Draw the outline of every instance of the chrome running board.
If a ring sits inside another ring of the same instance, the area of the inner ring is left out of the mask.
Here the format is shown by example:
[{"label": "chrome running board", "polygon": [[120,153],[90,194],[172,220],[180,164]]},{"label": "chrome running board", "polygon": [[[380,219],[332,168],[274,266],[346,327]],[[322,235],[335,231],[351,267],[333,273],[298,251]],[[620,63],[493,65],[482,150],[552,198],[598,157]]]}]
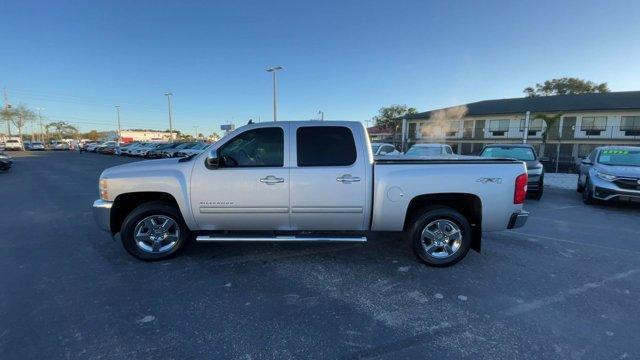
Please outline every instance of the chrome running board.
[{"label": "chrome running board", "polygon": [[274,236],[270,237],[266,236],[265,237],[253,236],[248,237],[236,236],[214,236],[205,235],[201,236],[197,236],[195,241],[202,242],[358,242],[358,243],[367,241],[367,237],[308,237],[286,236]]}]

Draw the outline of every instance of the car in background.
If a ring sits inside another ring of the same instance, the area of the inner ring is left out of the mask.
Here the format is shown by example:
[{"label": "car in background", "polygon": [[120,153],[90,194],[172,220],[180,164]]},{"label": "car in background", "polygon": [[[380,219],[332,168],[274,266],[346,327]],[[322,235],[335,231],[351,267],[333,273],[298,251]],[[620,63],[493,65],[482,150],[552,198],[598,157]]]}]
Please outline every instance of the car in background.
[{"label": "car in background", "polygon": [[65,142],[56,141],[52,141],[50,145],[50,149],[56,151],[69,150],[69,144]]},{"label": "car in background", "polygon": [[0,170],[8,170],[11,168],[12,164],[12,158],[5,154],[1,153],[0,154]]},{"label": "car in background", "polygon": [[165,157],[164,153],[169,150],[174,149],[183,144],[182,142],[175,142],[173,143],[168,143],[158,147],[148,152],[147,156],[150,158],[161,158]]},{"label": "car in background", "polygon": [[200,142],[195,145],[185,149],[180,149],[175,155],[175,157],[184,157],[188,156],[197,155],[203,152],[210,144],[208,143]]},{"label": "car in background", "polygon": [[88,152],[95,152],[97,147],[101,146],[102,144],[102,142],[98,141],[86,144],[85,145],[84,150]]},{"label": "car in background", "polygon": [[528,187],[527,192],[529,196],[535,199],[540,199],[544,191],[544,167],[542,163],[549,160],[546,158],[539,158],[534,148],[529,144],[492,144],[484,147],[479,155],[480,157],[499,158],[503,159],[508,158],[519,160],[525,162],[527,168],[528,182]]},{"label": "car in background", "polygon": [[0,142],[0,152],[3,151],[5,151],[5,144],[4,142]]},{"label": "car in background", "polygon": [[144,145],[137,147],[136,148],[132,150],[130,154],[134,156],[144,157],[148,157],[148,153],[152,150],[165,144],[166,143],[145,143]]},{"label": "car in background", "polygon": [[45,147],[43,143],[41,142],[33,142],[29,144],[29,150],[32,151],[44,151],[45,149]]},{"label": "car in background", "polygon": [[140,142],[133,142],[131,143],[124,145],[126,146],[121,146],[119,151],[119,155],[124,156],[130,156],[133,150],[139,147],[144,145],[146,143]]},{"label": "car in background", "polygon": [[582,161],[577,184],[577,191],[582,193],[583,203],[592,204],[598,201],[605,201],[616,200],[640,202],[640,147],[624,146],[605,146],[594,149],[589,156]]},{"label": "car in background", "polygon": [[422,144],[415,144],[403,155],[412,156],[422,156],[433,157],[446,156],[453,155],[453,150],[448,144],[428,143]]},{"label": "car in background", "polygon": [[393,155],[399,155],[400,153],[401,152],[397,151],[394,145],[386,143],[371,143],[372,152],[374,156]]},{"label": "car in background", "polygon": [[120,147],[117,141],[108,141],[95,148],[96,153],[107,154],[114,154],[116,153],[116,149]]},{"label": "car in background", "polygon": [[24,149],[23,142],[19,139],[9,139],[5,141],[5,150],[8,151],[19,151]]},{"label": "car in background", "polygon": [[176,157],[178,152],[184,150],[188,149],[197,145],[199,143],[195,142],[184,142],[186,143],[182,143],[174,148],[171,148],[163,150],[163,157],[168,158],[172,157]]}]

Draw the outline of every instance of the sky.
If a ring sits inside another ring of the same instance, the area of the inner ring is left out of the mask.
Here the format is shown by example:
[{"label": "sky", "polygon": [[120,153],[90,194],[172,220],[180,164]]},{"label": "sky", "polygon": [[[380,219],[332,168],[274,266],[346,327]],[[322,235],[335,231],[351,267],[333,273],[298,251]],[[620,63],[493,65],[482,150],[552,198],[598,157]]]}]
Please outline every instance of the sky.
[{"label": "sky", "polygon": [[168,129],[167,101],[164,92],[173,92],[173,127],[190,134],[220,132],[219,125],[232,122],[239,126],[250,120],[273,121],[272,76],[264,70],[276,64],[285,67],[278,75],[279,93],[278,120],[304,120],[318,117],[322,110],[326,119],[369,121],[383,105],[405,104],[423,111],[488,99],[520,97],[524,88],[551,78],[572,76],[609,84],[611,91],[640,90],[640,1],[400,1],[276,1],[54,1],[0,0],[0,87],[6,88],[10,103],[42,109],[43,121],[67,121],[80,127],[81,131],[115,129],[117,104],[121,107],[122,128]]}]

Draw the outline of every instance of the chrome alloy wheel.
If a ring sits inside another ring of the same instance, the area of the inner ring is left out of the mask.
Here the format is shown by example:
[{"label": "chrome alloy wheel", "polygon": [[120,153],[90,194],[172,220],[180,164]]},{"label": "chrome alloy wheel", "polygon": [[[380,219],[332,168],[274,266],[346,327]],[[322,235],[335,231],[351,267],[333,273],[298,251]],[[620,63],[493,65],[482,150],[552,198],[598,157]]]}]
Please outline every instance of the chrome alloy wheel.
[{"label": "chrome alloy wheel", "polygon": [[455,223],[446,219],[439,219],[431,222],[426,226],[424,228],[421,234],[422,245],[426,253],[435,258],[443,259],[451,256],[457,252],[462,243],[462,232],[459,226]]},{"label": "chrome alloy wheel", "polygon": [[141,220],[136,226],[134,230],[134,237],[136,245],[143,251],[151,253],[161,253],[169,251],[177,244],[180,234],[179,226],[175,220],[170,217],[163,215],[152,215]]}]

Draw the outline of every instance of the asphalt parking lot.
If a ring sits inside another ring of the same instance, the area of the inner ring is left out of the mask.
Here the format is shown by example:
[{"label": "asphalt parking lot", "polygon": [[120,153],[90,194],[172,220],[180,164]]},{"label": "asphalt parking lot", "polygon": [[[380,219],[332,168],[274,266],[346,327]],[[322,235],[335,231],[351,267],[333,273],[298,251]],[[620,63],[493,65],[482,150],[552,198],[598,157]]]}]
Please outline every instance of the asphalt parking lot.
[{"label": "asphalt parking lot", "polygon": [[585,207],[574,190],[547,189],[542,201],[527,200],[531,217],[525,228],[485,235],[482,255],[472,252],[455,267],[440,269],[423,266],[397,236],[376,236],[366,244],[199,244],[189,247],[181,257],[158,263],[143,263],[129,256],[116,241],[99,231],[92,218],[91,204],[97,197],[97,179],[103,168],[138,159],[74,152],[15,153],[14,169],[0,175],[0,355],[1,359],[84,358],[274,358],[344,358],[597,359],[640,358],[640,206],[623,205]]}]

